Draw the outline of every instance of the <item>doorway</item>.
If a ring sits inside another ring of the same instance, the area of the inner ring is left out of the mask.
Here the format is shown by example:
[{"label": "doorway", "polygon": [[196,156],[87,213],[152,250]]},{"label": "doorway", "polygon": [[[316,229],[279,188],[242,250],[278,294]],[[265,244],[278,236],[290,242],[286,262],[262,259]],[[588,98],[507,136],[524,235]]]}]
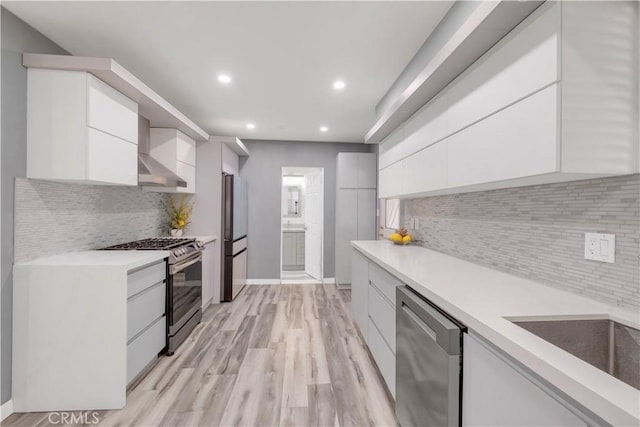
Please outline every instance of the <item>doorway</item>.
[{"label": "doorway", "polygon": [[281,178],[281,279],[282,283],[321,283],[323,276],[324,198],[324,169],[308,167],[283,167]]}]

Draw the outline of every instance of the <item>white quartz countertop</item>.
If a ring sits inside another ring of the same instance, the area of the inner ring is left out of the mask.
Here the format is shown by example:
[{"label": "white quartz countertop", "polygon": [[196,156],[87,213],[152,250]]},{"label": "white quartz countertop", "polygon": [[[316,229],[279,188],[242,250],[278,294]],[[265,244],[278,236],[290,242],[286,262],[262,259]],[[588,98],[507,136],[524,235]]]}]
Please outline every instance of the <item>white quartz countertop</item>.
[{"label": "white quartz countertop", "polygon": [[353,241],[352,246],[368,258],[384,268],[466,325],[470,330],[480,335],[510,356],[523,364],[543,379],[607,422],[617,426],[640,425],[640,391],[613,377],[512,323],[508,318],[517,318],[537,316],[583,316],[587,318],[608,318],[636,327],[640,322],[640,313],[622,309],[532,281],[498,271],[417,246],[399,246],[387,241]]},{"label": "white quartz countertop", "polygon": [[114,267],[121,268],[128,271],[166,258],[170,255],[169,251],[147,250],[124,251],[118,250],[93,250],[89,251],[73,252],[39,258],[28,262],[16,263],[16,266],[33,266],[56,267],[60,266],[71,267]]},{"label": "white quartz countertop", "polygon": [[[193,239],[194,238],[198,240],[203,242],[205,245],[213,242],[217,240],[217,236],[213,235],[183,235],[185,236],[175,237],[176,238],[189,238]],[[170,236],[161,236],[164,237],[172,237]]]}]

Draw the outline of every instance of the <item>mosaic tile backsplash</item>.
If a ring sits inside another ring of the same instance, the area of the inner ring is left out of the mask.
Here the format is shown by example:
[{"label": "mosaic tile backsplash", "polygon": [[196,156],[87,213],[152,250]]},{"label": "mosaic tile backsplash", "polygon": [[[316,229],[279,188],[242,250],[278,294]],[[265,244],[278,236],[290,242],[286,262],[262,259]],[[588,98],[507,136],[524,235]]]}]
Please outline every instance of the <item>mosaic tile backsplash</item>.
[{"label": "mosaic tile backsplash", "polygon": [[[403,201],[403,224],[409,228],[412,216],[418,218],[418,230],[413,230],[416,239],[423,240],[422,246],[483,265],[630,309],[638,310],[640,306],[640,174],[626,176],[423,198]],[[584,260],[584,232],[612,233],[616,239],[615,264]]]},{"label": "mosaic tile backsplash", "polygon": [[168,195],[161,193],[145,192],[136,187],[120,187],[71,184],[17,178],[15,184],[15,260],[19,262],[59,253],[95,249],[123,242],[167,234],[165,212],[164,208]]}]

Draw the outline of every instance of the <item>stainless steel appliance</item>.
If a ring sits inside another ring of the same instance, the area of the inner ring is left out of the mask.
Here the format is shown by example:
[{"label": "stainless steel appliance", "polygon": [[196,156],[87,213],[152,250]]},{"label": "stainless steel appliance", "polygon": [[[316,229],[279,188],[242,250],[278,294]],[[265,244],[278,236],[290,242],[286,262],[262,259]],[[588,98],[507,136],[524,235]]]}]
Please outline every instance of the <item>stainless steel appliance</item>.
[{"label": "stainless steel appliance", "polygon": [[167,353],[171,356],[181,343],[187,338],[190,333],[201,320],[202,290],[202,255],[204,244],[195,239],[181,238],[150,238],[108,247],[104,250],[160,250],[171,251],[168,258],[167,291]]},{"label": "stainless steel appliance", "polygon": [[462,356],[462,332],[466,331],[466,327],[407,286],[396,288],[396,333],[396,413],[400,424],[405,427],[414,426],[461,426]]},{"label": "stainless steel appliance", "polygon": [[221,267],[221,301],[226,302],[232,301],[246,284],[247,275],[248,209],[248,191],[246,182],[238,176],[223,173],[223,187],[222,191],[223,209],[222,216],[224,239]]}]

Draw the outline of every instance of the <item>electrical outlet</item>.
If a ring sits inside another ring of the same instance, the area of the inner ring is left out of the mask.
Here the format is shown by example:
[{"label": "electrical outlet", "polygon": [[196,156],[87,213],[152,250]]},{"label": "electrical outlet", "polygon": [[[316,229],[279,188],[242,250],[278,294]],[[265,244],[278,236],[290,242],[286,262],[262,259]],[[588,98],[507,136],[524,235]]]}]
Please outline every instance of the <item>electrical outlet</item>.
[{"label": "electrical outlet", "polygon": [[591,233],[585,233],[585,238],[584,257],[587,259],[610,263],[615,263],[615,235],[611,234]]}]

